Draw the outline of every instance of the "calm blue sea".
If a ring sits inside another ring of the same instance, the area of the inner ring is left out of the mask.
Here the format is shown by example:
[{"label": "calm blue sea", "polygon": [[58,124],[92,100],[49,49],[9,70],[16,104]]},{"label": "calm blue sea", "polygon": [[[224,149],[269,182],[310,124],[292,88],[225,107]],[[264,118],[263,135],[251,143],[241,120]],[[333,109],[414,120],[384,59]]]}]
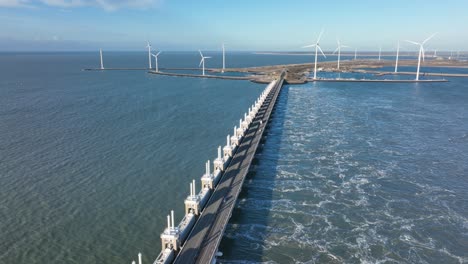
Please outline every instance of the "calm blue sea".
[{"label": "calm blue sea", "polygon": [[[151,75],[143,71],[81,71],[99,65],[98,53],[1,53],[0,62],[0,263],[130,263],[141,251],[145,263],[152,263],[161,248],[159,235],[164,227],[166,214],[173,208],[179,221],[183,213],[183,200],[188,193],[190,180],[199,178],[204,170],[204,162],[216,156],[216,146],[224,144],[225,137],[265,86],[246,81],[182,78]],[[219,260],[226,263],[364,263],[468,263],[468,85],[466,80],[452,78],[448,83],[426,84],[381,84],[319,83],[285,87],[282,91],[266,141],[255,162],[254,171],[249,177],[229,225],[220,249],[225,255]],[[313,56],[283,56],[228,53],[227,67],[310,62]],[[147,67],[147,54],[143,52],[104,52],[105,67]],[[166,52],[159,56],[160,67],[198,67],[199,55],[195,52]],[[220,54],[207,52],[206,67],[221,67]]]}]

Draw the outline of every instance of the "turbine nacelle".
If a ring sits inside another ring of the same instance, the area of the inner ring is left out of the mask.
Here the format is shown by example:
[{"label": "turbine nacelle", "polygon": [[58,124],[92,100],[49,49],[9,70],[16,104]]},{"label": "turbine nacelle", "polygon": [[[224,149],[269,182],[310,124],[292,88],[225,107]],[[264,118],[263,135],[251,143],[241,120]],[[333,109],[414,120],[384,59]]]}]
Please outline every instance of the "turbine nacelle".
[{"label": "turbine nacelle", "polygon": [[338,53],[337,68],[339,71],[340,67],[340,60],[341,52],[341,48],[349,47],[350,46],[342,45],[340,42],[338,38],[337,37],[337,42],[338,46],[334,52],[333,53],[334,55],[337,51]]},{"label": "turbine nacelle", "polygon": [[430,36],[431,37],[426,38],[423,42],[419,43],[414,41],[408,40],[405,41],[407,42],[416,45],[417,45],[421,48],[419,50],[418,63],[416,76],[416,80],[419,80],[420,65],[421,57],[423,58],[423,62],[425,57],[424,44],[436,35],[438,33],[435,33]]},{"label": "turbine nacelle", "polygon": [[201,66],[203,67],[202,69],[202,73],[204,77],[205,74],[205,59],[208,59],[212,57],[207,56],[203,56],[202,52],[199,49],[199,51],[201,58],[200,62],[199,67]]},{"label": "turbine nacelle", "polygon": [[199,50],[199,51],[201,58],[200,62],[199,67],[202,66],[203,62],[204,64],[205,59],[213,58],[212,57],[208,56],[203,56],[202,52]]},{"label": "turbine nacelle", "polygon": [[320,43],[315,43],[317,44],[313,44],[301,47],[304,48],[315,47],[320,51],[322,55],[326,58],[326,56],[322,50],[319,44]]},{"label": "turbine nacelle", "polygon": [[324,31],[322,28],[322,30],[318,37],[317,41],[313,44],[305,46],[302,48],[315,47],[315,55],[314,72],[314,80],[316,79],[317,65],[317,60],[318,50],[320,50],[320,51],[325,58],[327,58],[326,57],[321,48],[319,43]]},{"label": "turbine nacelle", "polygon": [[151,53],[152,56],[156,58],[158,57],[161,52],[160,50],[157,54],[155,54]]},{"label": "turbine nacelle", "polygon": [[351,48],[350,46],[342,45],[341,44],[339,40],[337,38],[337,43],[338,45],[334,52],[332,53],[334,54],[338,51],[342,49],[340,48]]}]

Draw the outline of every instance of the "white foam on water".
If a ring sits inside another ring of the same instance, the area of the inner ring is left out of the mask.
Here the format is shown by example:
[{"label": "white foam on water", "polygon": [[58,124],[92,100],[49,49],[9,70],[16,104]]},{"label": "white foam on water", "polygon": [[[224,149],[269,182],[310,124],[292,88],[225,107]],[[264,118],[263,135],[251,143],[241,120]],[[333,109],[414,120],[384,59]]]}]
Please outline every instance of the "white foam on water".
[{"label": "white foam on water", "polygon": [[[449,224],[452,229],[468,235],[468,218],[449,201],[457,198],[457,193],[427,180],[418,169],[417,165],[403,159],[408,150],[405,145],[387,145],[399,142],[399,138],[383,138],[384,134],[379,132],[372,135],[359,134],[353,132],[372,129],[383,124],[368,121],[364,124],[358,124],[360,116],[350,118],[336,102],[314,101],[316,111],[310,111],[298,106],[306,102],[289,97],[288,108],[284,118],[280,150],[281,156],[268,156],[269,160],[259,167],[259,171],[264,170],[274,175],[270,178],[262,177],[249,183],[254,189],[271,191],[273,198],[269,201],[255,201],[247,199],[239,206],[246,210],[269,210],[267,226],[276,226],[280,231],[268,230],[263,243],[264,255],[275,259],[276,252],[294,252],[291,248],[303,250],[304,254],[299,256],[289,256],[294,263],[315,263],[325,260],[331,262],[345,262],[354,257],[361,263],[404,263],[413,262],[424,263],[434,253],[460,263],[466,262],[466,256],[437,246],[441,242],[425,232],[424,227]],[[437,174],[436,168],[442,161],[436,164],[429,163],[428,174]],[[378,102],[368,107],[386,109],[392,105],[380,107]],[[420,156],[424,158],[431,157],[421,148]],[[275,172],[268,167],[274,164]],[[369,119],[373,116],[366,114]],[[419,210],[424,213],[418,215]]]}]

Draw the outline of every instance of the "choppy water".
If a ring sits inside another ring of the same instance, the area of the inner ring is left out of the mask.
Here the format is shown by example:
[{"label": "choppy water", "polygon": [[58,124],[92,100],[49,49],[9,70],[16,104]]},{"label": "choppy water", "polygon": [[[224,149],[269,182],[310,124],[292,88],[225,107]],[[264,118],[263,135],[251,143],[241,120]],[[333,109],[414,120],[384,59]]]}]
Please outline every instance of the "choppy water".
[{"label": "choppy water", "polygon": [[285,87],[281,94],[268,136],[254,173],[247,182],[222,243],[223,263],[249,263],[254,262],[277,263],[468,263],[468,87],[463,79],[453,79],[451,83],[439,84],[365,84],[321,83]]},{"label": "choppy water", "polygon": [[[209,80],[148,75],[143,71],[84,72],[80,69],[98,66],[98,54],[80,53],[52,54],[0,54],[0,263],[129,263],[142,251],[144,263],[151,263],[160,251],[159,235],[165,224],[165,216],[170,209],[176,209],[176,218],[180,219],[190,179],[201,177],[204,162],[216,155],[214,151],[265,86],[243,81]],[[467,85],[460,79],[454,79],[448,84],[361,84],[327,83],[285,87],[280,97],[268,137],[257,160],[256,173],[249,177],[221,247],[224,262],[314,263],[345,262],[409,262],[454,263],[467,262],[468,226],[467,164],[468,138]],[[272,64],[309,62],[312,57],[255,55],[237,52],[228,56],[228,66],[236,67]],[[104,53],[105,67],[146,67],[146,53]],[[159,67],[197,67],[199,60],[198,53],[162,53]],[[220,54],[208,54],[213,57],[206,67],[220,67]]]},{"label": "choppy water", "polygon": [[[207,80],[149,75],[143,71],[122,71],[88,72],[80,69],[95,65],[98,60],[97,54],[78,53],[74,54],[2,54],[0,58],[0,263],[131,263],[139,251],[143,253],[145,263],[153,262],[161,248],[159,235],[165,226],[165,218],[170,209],[175,209],[177,219],[181,219],[184,210],[182,201],[188,193],[190,179],[199,179],[204,171],[204,162],[216,156],[216,147],[225,143],[225,137],[265,86],[244,81]],[[145,53],[115,53],[104,57],[107,66],[145,67]],[[179,55],[166,55],[175,65]],[[178,59],[182,66],[188,59]]]}]

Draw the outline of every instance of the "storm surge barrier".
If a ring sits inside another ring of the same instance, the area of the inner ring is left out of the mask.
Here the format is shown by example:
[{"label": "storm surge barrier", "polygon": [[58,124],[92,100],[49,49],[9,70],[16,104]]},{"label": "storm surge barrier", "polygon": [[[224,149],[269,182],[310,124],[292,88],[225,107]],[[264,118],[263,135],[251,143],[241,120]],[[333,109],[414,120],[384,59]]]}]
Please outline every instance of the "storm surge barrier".
[{"label": "storm surge barrier", "polygon": [[[258,147],[263,136],[275,104],[284,82],[286,72],[284,69],[277,79],[269,83],[262,93],[239,121],[239,126],[234,127],[232,136],[228,134],[225,147],[218,146],[217,156],[211,163],[208,159],[205,165],[205,172],[200,179],[200,189],[197,194],[197,185],[195,179],[189,184],[190,188],[189,194],[185,200],[185,215],[179,223],[175,225],[174,210],[167,217],[167,225],[160,236],[162,248],[153,264],[182,263],[213,263],[222,253],[218,252],[218,248],[244,182]],[[141,264],[141,253],[138,258]]]}]

